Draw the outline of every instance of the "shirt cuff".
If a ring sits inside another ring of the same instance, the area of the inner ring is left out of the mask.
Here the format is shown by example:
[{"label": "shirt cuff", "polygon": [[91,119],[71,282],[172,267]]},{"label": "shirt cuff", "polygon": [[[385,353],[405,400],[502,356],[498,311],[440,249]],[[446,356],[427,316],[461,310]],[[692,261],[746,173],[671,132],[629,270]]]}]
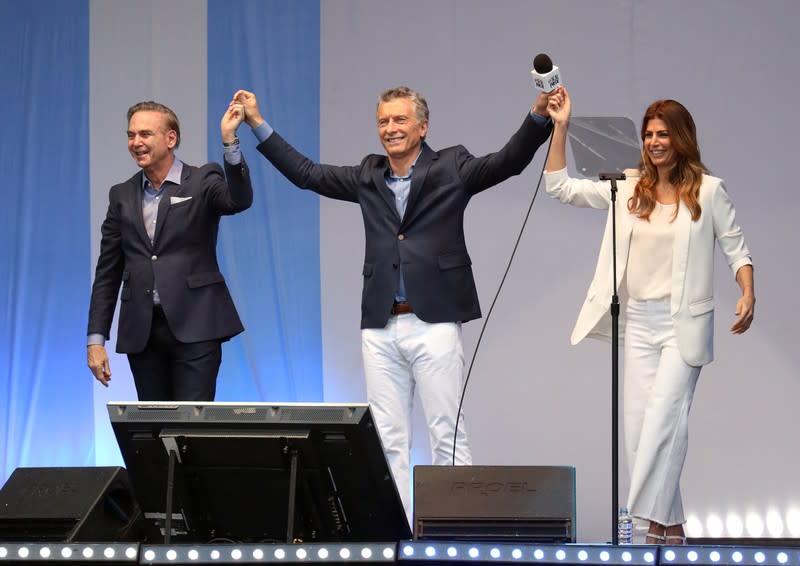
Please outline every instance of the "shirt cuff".
[{"label": "shirt cuff", "polygon": [[98,345],[105,346],[105,338],[103,334],[95,333],[87,335],[87,346],[94,345]]},{"label": "shirt cuff", "polygon": [[265,121],[264,122],[252,130],[257,139],[259,144],[264,142],[271,136],[274,131],[272,127]]},{"label": "shirt cuff", "polygon": [[240,146],[237,142],[236,144],[228,146],[223,146],[224,156],[225,161],[231,165],[237,165],[241,163],[242,158],[242,154]]},{"label": "shirt cuff", "polygon": [[538,125],[543,127],[547,125],[550,121],[550,117],[545,117],[538,114],[530,110],[530,115],[534,122]]}]

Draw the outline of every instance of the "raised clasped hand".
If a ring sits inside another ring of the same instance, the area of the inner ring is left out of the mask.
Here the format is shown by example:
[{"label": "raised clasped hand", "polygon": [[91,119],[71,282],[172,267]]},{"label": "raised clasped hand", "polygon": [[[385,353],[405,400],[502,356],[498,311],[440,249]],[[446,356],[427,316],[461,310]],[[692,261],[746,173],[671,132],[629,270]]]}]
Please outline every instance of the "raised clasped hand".
[{"label": "raised clasped hand", "polygon": [[242,105],[245,115],[245,120],[250,127],[254,128],[260,125],[263,121],[255,94],[246,90],[240,89],[233,96],[232,102],[238,103]]},{"label": "raised clasped hand", "polygon": [[562,124],[568,121],[571,111],[571,103],[569,95],[565,87],[562,84],[548,95],[547,111],[554,123],[558,124]]}]

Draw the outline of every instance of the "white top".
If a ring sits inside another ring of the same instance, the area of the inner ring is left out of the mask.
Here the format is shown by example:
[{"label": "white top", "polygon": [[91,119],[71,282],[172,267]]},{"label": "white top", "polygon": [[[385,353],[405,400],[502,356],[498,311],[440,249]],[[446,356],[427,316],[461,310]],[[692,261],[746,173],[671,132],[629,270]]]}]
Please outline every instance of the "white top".
[{"label": "white top", "polygon": [[639,218],[634,222],[631,238],[627,274],[627,288],[630,297],[639,300],[656,300],[668,298],[671,292],[672,282],[672,261],[675,232],[674,220],[677,204],[664,204],[657,202],[648,220]]}]

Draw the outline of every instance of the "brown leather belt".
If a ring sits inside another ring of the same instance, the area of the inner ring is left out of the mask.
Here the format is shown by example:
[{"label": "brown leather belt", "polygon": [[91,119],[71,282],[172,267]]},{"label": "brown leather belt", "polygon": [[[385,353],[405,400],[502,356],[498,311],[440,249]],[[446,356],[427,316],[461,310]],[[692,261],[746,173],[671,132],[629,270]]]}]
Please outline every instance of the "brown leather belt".
[{"label": "brown leather belt", "polygon": [[411,306],[408,302],[394,302],[391,309],[391,314],[393,315],[406,314],[413,313],[413,310]]}]

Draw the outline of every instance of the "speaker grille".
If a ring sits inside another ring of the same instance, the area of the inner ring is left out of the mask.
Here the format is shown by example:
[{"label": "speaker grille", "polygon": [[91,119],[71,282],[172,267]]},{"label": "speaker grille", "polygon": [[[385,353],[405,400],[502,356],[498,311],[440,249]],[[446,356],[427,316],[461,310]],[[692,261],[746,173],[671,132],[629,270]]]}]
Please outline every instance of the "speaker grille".
[{"label": "speaker grille", "polygon": [[68,541],[70,534],[78,523],[78,519],[66,518],[35,519],[31,518],[10,518],[8,519],[0,519],[0,540],[36,541],[51,542]]},{"label": "speaker grille", "polygon": [[571,541],[572,525],[570,520],[512,519],[480,519],[464,518],[456,520],[452,519],[434,519],[428,518],[417,521],[417,538],[422,539],[462,540],[503,542],[562,543]]},{"label": "speaker grille", "polygon": [[269,422],[275,420],[271,418],[272,411],[270,408],[261,406],[244,406],[240,407],[224,406],[205,406],[202,411],[202,420],[210,422],[245,422],[249,423],[258,422]]},{"label": "speaker grille", "polygon": [[282,411],[282,421],[289,422],[334,423],[345,423],[353,421],[353,413],[352,409],[343,407],[285,407]]},{"label": "speaker grille", "polygon": [[181,411],[166,409],[162,410],[158,409],[149,409],[145,411],[126,411],[124,420],[131,422],[145,421],[143,422],[150,422],[154,420],[158,420],[164,422],[180,422],[189,420],[186,414]]}]

